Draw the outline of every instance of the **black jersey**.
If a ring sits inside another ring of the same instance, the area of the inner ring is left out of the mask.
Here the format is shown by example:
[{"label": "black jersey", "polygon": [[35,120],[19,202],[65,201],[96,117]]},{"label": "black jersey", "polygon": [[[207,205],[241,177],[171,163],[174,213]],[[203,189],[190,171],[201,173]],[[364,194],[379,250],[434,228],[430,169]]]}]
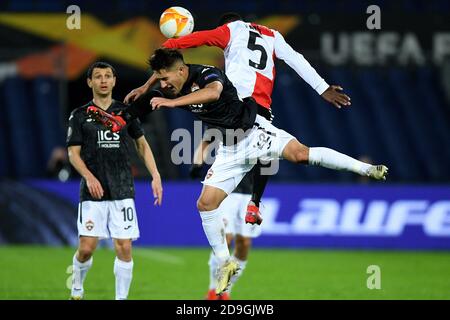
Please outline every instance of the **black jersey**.
[{"label": "black jersey", "polygon": [[[87,187],[85,179],[81,178],[80,189],[80,201],[90,201],[119,200],[129,198],[134,198],[135,193],[129,153],[133,144],[130,138],[137,139],[143,136],[144,132],[138,119],[133,120],[126,129],[117,133],[113,133],[102,125],[96,122],[87,115],[86,110],[88,106],[95,105],[91,100],[91,102],[73,111],[70,116],[67,137],[67,146],[81,145],[81,157],[87,167],[100,182],[104,191],[104,195],[101,200],[95,199],[91,196]],[[126,105],[117,101],[113,101],[112,105],[106,111],[110,113],[113,112],[117,114],[120,111],[125,109]]]},{"label": "black jersey", "polygon": [[213,102],[197,105],[182,106],[182,108],[193,113],[210,127],[217,128],[223,132],[226,129],[240,129],[247,130],[253,126],[257,112],[257,104],[252,100],[248,100],[244,102],[239,99],[237,92],[235,88],[226,76],[224,72],[217,68],[211,66],[191,64],[188,64],[189,72],[189,76],[180,93],[181,96],[189,94],[203,88],[208,84],[217,81],[222,82],[223,89],[218,100]]}]

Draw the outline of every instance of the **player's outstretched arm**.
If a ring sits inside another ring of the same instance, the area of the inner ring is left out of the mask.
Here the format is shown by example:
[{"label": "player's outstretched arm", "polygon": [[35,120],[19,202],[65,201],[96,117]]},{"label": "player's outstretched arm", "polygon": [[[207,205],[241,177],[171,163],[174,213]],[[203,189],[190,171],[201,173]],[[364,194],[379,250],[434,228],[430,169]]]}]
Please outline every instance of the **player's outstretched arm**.
[{"label": "player's outstretched arm", "polygon": [[156,97],[152,98],[150,102],[153,110],[158,109],[161,107],[174,108],[182,106],[193,105],[197,105],[217,101],[220,97],[223,87],[222,83],[219,81],[215,81],[208,84],[203,88],[189,94],[179,97],[175,99],[169,99],[160,97]]},{"label": "player's outstretched arm", "polygon": [[296,51],[286,42],[284,38],[279,32],[275,32],[275,39],[274,48],[276,57],[284,61],[304,80],[320,95],[330,86],[327,83],[317,72],[304,57],[303,55]]},{"label": "player's outstretched arm", "polygon": [[68,147],[68,152],[69,160],[72,165],[77,171],[86,181],[87,186],[90,193],[93,198],[97,199],[101,199],[104,195],[104,191],[99,181],[98,180],[87,167],[85,163],[80,156],[81,146],[77,145]]},{"label": "player's outstretched arm", "polygon": [[161,205],[162,201],[163,190],[162,185],[161,178],[156,164],[151,148],[146,140],[145,136],[141,136],[141,137],[135,140],[137,150],[139,154],[143,160],[147,169],[152,177],[152,188],[154,199],[154,205]]},{"label": "player's outstretched arm", "polygon": [[311,87],[327,101],[338,108],[342,106],[350,106],[350,96],[338,91],[343,91],[342,87],[335,85],[328,85],[326,82],[316,71],[304,57],[303,55],[295,51],[285,40],[279,32],[275,32],[275,53],[277,57],[283,60],[292,68],[296,71],[298,75],[304,79]]},{"label": "player's outstretched arm", "polygon": [[180,49],[193,48],[205,45],[208,46],[214,46],[223,49],[227,46],[230,39],[230,33],[229,28],[225,25],[210,30],[197,31],[183,37],[168,39],[161,45],[166,48],[176,49]]}]

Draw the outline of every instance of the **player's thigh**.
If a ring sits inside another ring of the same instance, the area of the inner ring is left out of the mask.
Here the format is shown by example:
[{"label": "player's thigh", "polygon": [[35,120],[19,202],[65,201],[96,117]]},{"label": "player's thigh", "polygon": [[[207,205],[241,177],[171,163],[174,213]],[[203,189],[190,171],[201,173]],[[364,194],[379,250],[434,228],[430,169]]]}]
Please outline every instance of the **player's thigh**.
[{"label": "player's thigh", "polygon": [[109,214],[108,225],[111,236],[114,239],[130,239],[134,240],[139,238],[139,231],[138,222],[134,199],[129,198],[127,199],[110,201],[109,210]]},{"label": "player's thigh", "polygon": [[228,146],[220,145],[217,151],[214,162],[208,171],[205,178],[202,182],[205,186],[211,186],[222,190],[225,194],[229,194],[236,188],[247,172],[251,170],[256,162],[256,157],[253,163],[248,161],[248,149],[245,141],[241,141],[239,144]]},{"label": "player's thigh", "polygon": [[84,201],[79,203],[78,210],[78,214],[77,225],[79,237],[83,236],[87,237],[91,237],[100,238],[100,239],[109,237],[108,226],[108,201]]}]

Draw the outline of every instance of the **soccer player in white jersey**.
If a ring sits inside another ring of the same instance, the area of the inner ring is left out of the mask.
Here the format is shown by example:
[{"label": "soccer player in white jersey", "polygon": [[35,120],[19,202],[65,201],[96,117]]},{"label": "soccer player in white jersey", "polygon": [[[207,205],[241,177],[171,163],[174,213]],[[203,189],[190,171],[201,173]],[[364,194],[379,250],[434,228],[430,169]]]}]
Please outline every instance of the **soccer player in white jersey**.
[{"label": "soccer player in white jersey", "polygon": [[[253,97],[259,106],[258,114],[272,121],[271,98],[275,76],[275,58],[283,60],[320,95],[327,101],[338,107],[350,105],[350,98],[342,92],[340,86],[328,85],[324,80],[301,54],[297,52],[287,43],[282,35],[277,31],[258,24],[244,22],[239,14],[233,13],[227,13],[221,17],[218,27],[212,30],[199,31],[176,39],[170,39],[163,43],[163,47],[181,49],[197,47],[203,45],[219,47],[224,51],[225,65],[225,73],[236,88],[240,98]],[[259,206],[269,175],[262,175],[260,168],[264,166],[269,168],[270,164],[257,163],[258,169],[254,171],[254,186],[251,200],[247,206],[246,223],[259,224],[263,221],[259,211]],[[125,101],[127,103],[135,99],[148,90],[156,81],[156,77],[150,77],[146,84],[132,91],[126,96]]]}]

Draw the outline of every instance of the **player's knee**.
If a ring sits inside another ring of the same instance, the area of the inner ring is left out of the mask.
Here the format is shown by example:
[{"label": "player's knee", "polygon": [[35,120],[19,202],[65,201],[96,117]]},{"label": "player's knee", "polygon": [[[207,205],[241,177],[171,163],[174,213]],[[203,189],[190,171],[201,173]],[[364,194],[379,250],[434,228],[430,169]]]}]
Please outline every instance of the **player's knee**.
[{"label": "player's knee", "polygon": [[200,212],[204,211],[208,211],[215,210],[218,206],[213,200],[213,199],[209,197],[201,196],[197,201],[197,208]]},{"label": "player's knee", "polygon": [[78,249],[78,253],[77,257],[78,261],[82,262],[82,263],[90,259],[95,249],[90,246],[82,246]]}]

